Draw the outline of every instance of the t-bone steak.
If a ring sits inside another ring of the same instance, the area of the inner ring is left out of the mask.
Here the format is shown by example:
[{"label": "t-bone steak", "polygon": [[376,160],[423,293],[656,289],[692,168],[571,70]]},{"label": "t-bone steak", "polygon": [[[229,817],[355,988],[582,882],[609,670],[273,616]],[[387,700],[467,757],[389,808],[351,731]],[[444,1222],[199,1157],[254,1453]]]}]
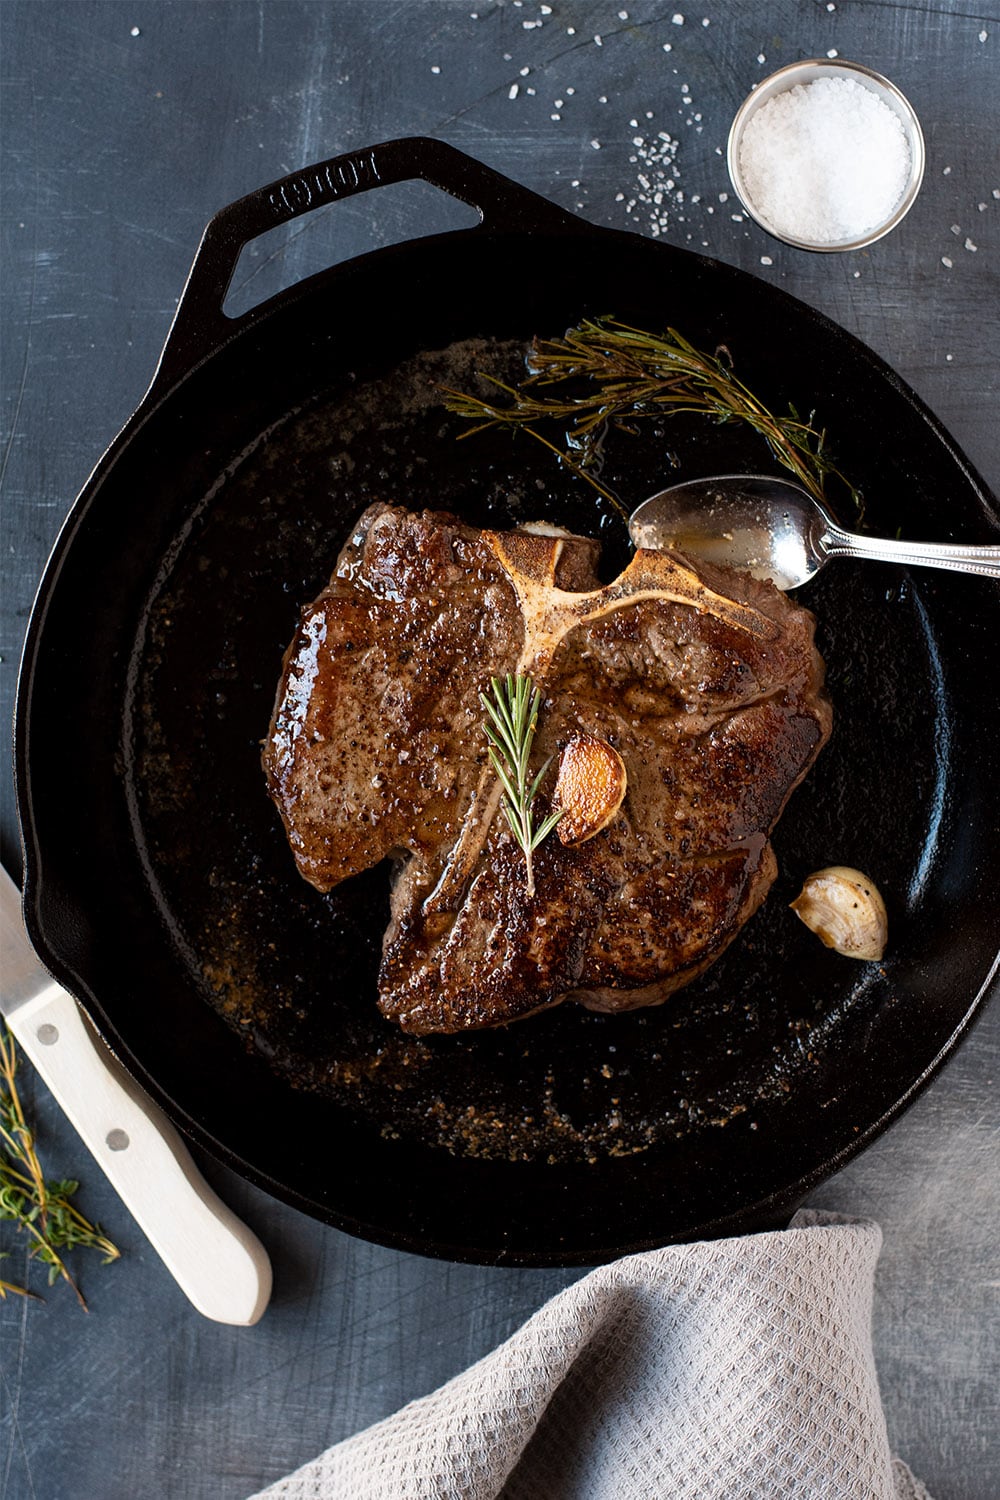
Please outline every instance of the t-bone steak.
[{"label": "t-bone steak", "polygon": [[[569,999],[606,1012],[657,1004],[711,965],[761,904],[777,872],[768,835],[829,734],[831,717],[810,614],[767,583],[665,551],[639,550],[617,580],[602,586],[595,570],[600,544],[540,527],[498,532],[468,526],[449,514],[374,504],[362,515],[324,592],[304,610],[288,651],[262,759],[301,876],[322,892],[389,857],[394,863],[391,909],[378,980],[379,1008],[409,1033],[451,1033],[506,1023]],[[535,894],[528,895],[524,859],[500,807],[501,787],[489,761],[480,693],[505,674],[529,674],[542,695],[532,769],[553,757],[536,800],[536,823],[549,811],[560,750],[579,735],[594,736],[618,752],[627,771],[627,792],[618,812],[600,833],[572,847],[552,833],[533,851]]]}]

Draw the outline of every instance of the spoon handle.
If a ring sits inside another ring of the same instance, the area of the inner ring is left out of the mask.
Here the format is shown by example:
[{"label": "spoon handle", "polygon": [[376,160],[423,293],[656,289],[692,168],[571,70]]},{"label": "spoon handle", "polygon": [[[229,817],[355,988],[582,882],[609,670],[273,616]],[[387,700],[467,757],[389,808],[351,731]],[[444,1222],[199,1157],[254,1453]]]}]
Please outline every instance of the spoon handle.
[{"label": "spoon handle", "polygon": [[982,546],[926,543],[875,538],[847,532],[831,525],[821,540],[820,549],[825,557],[850,557],[935,567],[971,573],[1000,579],[1000,546]]}]

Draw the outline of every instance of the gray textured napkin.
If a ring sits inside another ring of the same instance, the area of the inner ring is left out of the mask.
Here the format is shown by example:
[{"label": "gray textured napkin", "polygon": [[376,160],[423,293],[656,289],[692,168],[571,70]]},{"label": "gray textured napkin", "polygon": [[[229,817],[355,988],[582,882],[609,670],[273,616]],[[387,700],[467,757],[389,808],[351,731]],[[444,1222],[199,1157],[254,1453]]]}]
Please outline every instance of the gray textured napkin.
[{"label": "gray textured napkin", "polygon": [[786,1231],[659,1249],[600,1267],[555,1297],[499,1348],[436,1391],[326,1452],[253,1500],[521,1500],[845,1500],[930,1500],[926,1490],[890,1452],[870,1341],[873,1285],[882,1232],[874,1223],[801,1212]]}]

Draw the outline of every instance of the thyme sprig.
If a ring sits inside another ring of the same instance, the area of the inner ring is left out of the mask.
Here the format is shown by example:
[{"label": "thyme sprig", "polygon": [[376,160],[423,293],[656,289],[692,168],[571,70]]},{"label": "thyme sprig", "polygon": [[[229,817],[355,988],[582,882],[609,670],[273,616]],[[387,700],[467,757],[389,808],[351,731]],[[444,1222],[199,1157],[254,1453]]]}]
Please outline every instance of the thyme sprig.
[{"label": "thyme sprig", "polygon": [[[6,1026],[0,1026],[0,1220],[12,1221],[31,1240],[29,1255],[47,1266],[49,1286],[61,1277],[73,1290],[85,1311],[86,1302],[61,1253],[78,1248],[93,1248],[101,1254],[105,1264],[117,1259],[121,1253],[97,1226],[89,1222],[70,1201],[80,1185],[74,1180],[53,1181],[45,1179],[32,1132],[27,1123],[16,1080],[18,1058],[14,1040]],[[26,1288],[0,1280],[0,1299],[10,1293],[31,1296]]]},{"label": "thyme sprig", "polygon": [[[863,508],[859,492],[838,469],[825,450],[825,431],[801,419],[792,405],[787,416],[774,415],[735,374],[731,355],[724,346],[709,355],[699,350],[672,327],[660,334],[633,327],[610,316],[583,320],[560,338],[534,340],[527,357],[528,377],[516,388],[488,374],[483,377],[506,398],[492,402],[454,389],[445,391],[445,408],[476,423],[462,437],[496,426],[518,428],[557,454],[563,463],[624,513],[620,500],[598,477],[606,435],[611,427],[633,432],[636,419],[688,412],[701,414],[720,423],[744,422],[765,439],[777,461],[811,494],[824,501],[828,481],[834,477],[845,486],[859,517]],[[564,425],[565,447],[561,449],[536,426],[549,420]]]},{"label": "thyme sprig", "polygon": [[529,676],[509,674],[504,678],[491,677],[491,694],[480,693],[480,700],[488,716],[483,728],[489,742],[489,760],[503,787],[502,807],[515,839],[525,855],[527,895],[534,896],[533,852],[559,821],[563,811],[557,808],[535,828],[533,804],[551,760],[551,756],[531,780],[530,757],[538,720],[540,694]]}]

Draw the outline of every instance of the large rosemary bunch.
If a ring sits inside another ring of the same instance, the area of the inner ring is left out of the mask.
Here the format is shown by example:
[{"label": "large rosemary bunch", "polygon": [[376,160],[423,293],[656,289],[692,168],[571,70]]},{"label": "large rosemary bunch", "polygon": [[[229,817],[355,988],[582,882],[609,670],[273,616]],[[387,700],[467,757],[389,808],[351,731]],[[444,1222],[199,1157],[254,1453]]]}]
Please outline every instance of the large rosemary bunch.
[{"label": "large rosemary bunch", "polygon": [[[725,347],[706,355],[671,327],[662,335],[635,328],[610,317],[583,320],[560,338],[534,340],[527,359],[528,376],[517,388],[485,375],[503,396],[494,403],[456,390],[446,392],[446,409],[477,422],[463,437],[495,425],[521,429],[557,454],[566,466],[585,479],[620,510],[621,503],[596,475],[607,432],[611,426],[634,430],[636,419],[685,412],[702,414],[716,422],[744,422],[766,440],[776,460],[812,495],[824,500],[826,482],[834,476],[844,484],[860,514],[859,492],[845,479],[825,451],[825,432],[802,420],[792,407],[786,417],[773,414],[735,374],[731,358]],[[564,427],[565,445],[562,449],[539,430],[538,424],[552,421]]]}]

